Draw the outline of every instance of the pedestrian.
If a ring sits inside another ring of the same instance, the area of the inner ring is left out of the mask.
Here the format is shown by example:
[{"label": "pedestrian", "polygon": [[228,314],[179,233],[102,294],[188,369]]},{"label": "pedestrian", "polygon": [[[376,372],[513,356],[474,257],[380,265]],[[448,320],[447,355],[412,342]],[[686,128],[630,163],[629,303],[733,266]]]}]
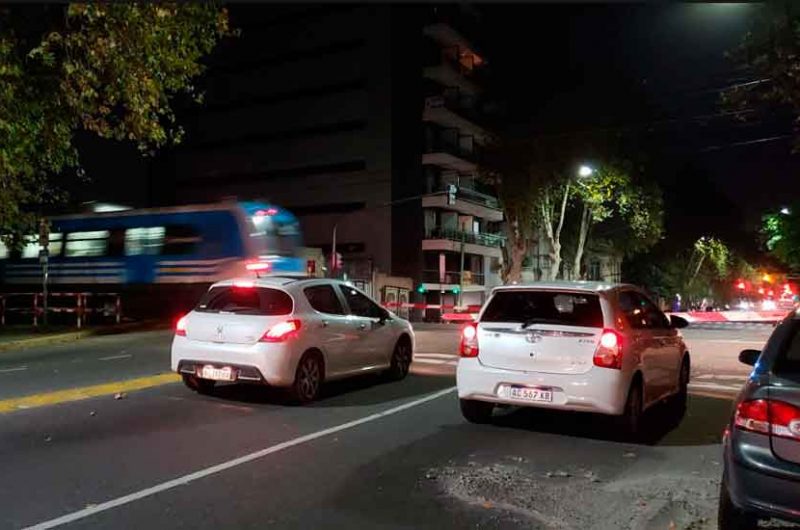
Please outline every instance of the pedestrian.
[{"label": "pedestrian", "polygon": [[675,312],[680,312],[681,310],[681,298],[680,294],[676,293],[675,297],[673,300],[672,307],[672,311]]}]

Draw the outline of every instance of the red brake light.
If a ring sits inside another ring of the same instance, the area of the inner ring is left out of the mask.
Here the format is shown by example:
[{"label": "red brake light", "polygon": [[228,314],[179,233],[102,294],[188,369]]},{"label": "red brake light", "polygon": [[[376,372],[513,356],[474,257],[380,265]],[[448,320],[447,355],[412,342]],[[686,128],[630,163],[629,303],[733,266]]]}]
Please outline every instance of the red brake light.
[{"label": "red brake light", "polygon": [[187,316],[182,316],[177,322],[175,328],[175,334],[178,336],[186,336],[186,324]]},{"label": "red brake light", "polygon": [[477,324],[473,323],[465,326],[462,330],[462,335],[459,350],[459,355],[462,357],[477,357],[479,353],[479,349],[477,333]]},{"label": "red brake light", "polygon": [[618,332],[608,329],[604,329],[601,335],[599,343],[593,357],[593,364],[599,367],[615,369],[622,369],[622,337]]},{"label": "red brake light", "polygon": [[738,406],[734,418],[734,425],[743,430],[786,438],[800,440],[800,408],[782,401],[759,399],[741,402]]},{"label": "red brake light", "polygon": [[261,337],[260,342],[283,342],[296,335],[301,327],[301,320],[290,320],[274,325]]}]

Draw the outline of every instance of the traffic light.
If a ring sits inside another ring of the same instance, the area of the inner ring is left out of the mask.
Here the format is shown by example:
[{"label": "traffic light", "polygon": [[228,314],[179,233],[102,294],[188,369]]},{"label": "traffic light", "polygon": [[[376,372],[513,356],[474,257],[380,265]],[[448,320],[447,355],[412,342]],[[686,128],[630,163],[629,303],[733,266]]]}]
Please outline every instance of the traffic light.
[{"label": "traffic light", "polygon": [[417,287],[416,291],[421,294],[422,294],[426,293],[426,289],[424,285],[422,284],[421,284]]},{"label": "traffic light", "polygon": [[456,203],[457,187],[455,184],[448,184],[447,195],[447,205],[453,205]]},{"label": "traffic light", "polygon": [[452,288],[452,293],[454,294],[458,294],[462,291],[461,290],[460,286],[457,285]]}]

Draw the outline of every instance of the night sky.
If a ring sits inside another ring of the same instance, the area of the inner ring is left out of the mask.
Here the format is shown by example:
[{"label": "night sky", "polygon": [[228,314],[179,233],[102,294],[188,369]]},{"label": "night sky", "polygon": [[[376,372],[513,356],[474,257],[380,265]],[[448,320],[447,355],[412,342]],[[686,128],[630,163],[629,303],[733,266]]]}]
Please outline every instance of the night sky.
[{"label": "night sky", "polygon": [[[497,94],[508,101],[509,115],[516,131],[544,134],[594,130],[636,138],[647,159],[648,173],[661,184],[667,206],[667,236],[686,243],[703,234],[718,235],[748,255],[755,251],[754,232],[763,209],[778,207],[800,197],[800,156],[791,156],[791,121],[779,116],[757,124],[743,124],[722,114],[718,89],[751,79],[746,72],[739,72],[724,54],[738,43],[752,22],[757,6],[741,4],[617,5],[486,5],[484,18],[491,29],[484,44],[494,54],[491,58]],[[783,135],[781,140],[748,143]]]},{"label": "night sky", "polygon": [[[744,4],[610,5],[489,4],[478,7],[482,17],[480,46],[490,60],[490,96],[505,103],[503,127],[523,135],[562,134],[594,130],[635,140],[635,158],[646,158],[648,174],[659,183],[665,196],[667,237],[674,245],[688,244],[701,235],[717,235],[750,257],[756,253],[755,233],[761,213],[768,208],[777,209],[800,198],[800,155],[791,155],[791,122],[781,115],[756,124],[742,124],[720,113],[719,89],[751,78],[746,72],[738,72],[724,54],[738,43],[750,24],[757,6]],[[129,146],[104,146],[96,140],[81,139],[89,175],[115,174],[114,182],[97,181],[77,195],[85,198],[101,194],[105,186],[118,187],[120,181],[146,178],[148,167]],[[130,197],[135,202],[147,201],[141,186]],[[113,153],[111,157],[92,156],[92,152]],[[775,142],[759,140],[783,136]],[[235,18],[236,5],[230,7]]]}]

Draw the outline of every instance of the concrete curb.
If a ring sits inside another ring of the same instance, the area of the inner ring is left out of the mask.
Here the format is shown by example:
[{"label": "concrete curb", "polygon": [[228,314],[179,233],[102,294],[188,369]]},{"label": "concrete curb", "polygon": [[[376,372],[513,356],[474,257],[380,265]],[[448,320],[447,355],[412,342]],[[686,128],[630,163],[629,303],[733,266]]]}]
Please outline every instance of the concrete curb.
[{"label": "concrete curb", "polygon": [[47,335],[0,343],[0,352],[23,349],[40,346],[76,341],[87,337],[120,334],[141,331],[153,331],[163,329],[169,329],[169,325],[162,322],[136,322],[134,323],[122,324],[104,328],[97,328]]}]

